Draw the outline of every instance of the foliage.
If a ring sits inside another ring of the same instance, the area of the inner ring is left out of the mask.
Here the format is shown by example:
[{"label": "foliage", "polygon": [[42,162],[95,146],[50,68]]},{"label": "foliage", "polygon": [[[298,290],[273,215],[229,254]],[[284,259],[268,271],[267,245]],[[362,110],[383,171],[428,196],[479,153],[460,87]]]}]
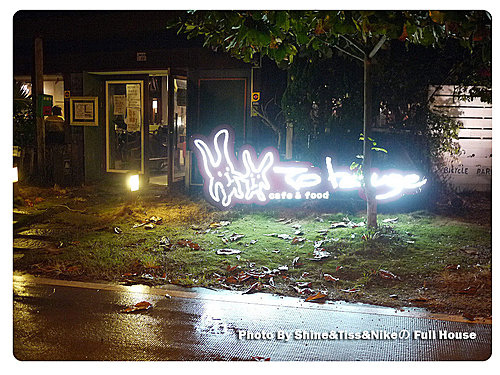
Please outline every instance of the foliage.
[{"label": "foliage", "polygon": [[[265,55],[282,67],[288,68],[288,84],[281,103],[286,122],[293,125],[298,148],[314,154],[314,147],[323,148],[322,142],[326,139],[331,143],[333,138],[343,145],[362,129],[362,64],[350,64],[341,58],[361,60],[383,36],[388,39],[378,54],[374,75],[374,108],[380,107],[391,116],[391,126],[425,135],[427,125],[432,133],[429,143],[434,148],[426,150],[431,154],[452,150],[452,145],[445,138],[453,133],[449,127],[451,123],[444,120],[441,142],[434,139],[437,134],[435,118],[424,109],[428,99],[427,87],[431,84],[459,84],[462,92],[466,86],[474,85],[472,93],[491,101],[491,15],[484,11],[192,11],[169,25],[190,38],[202,36],[207,47],[224,51],[249,63]],[[420,122],[427,116],[432,122]],[[335,132],[335,137],[323,136]]]},{"label": "foliage", "polygon": [[[228,53],[247,62],[255,62],[266,56],[288,71],[288,85],[281,102],[286,122],[294,126],[296,149],[314,156],[327,146],[334,148],[340,144],[346,154],[356,149],[354,134],[359,134],[363,123],[362,71],[359,62],[377,52],[372,78],[374,87],[372,108],[381,109],[385,124],[397,134],[404,134],[410,161],[414,161],[418,168],[428,169],[442,152],[457,152],[456,140],[459,123],[430,112],[428,108],[428,86],[439,84],[458,84],[458,92],[464,94],[468,86],[475,86],[467,93],[491,102],[491,15],[484,11],[193,11],[169,25],[190,38],[202,36],[205,46]],[[343,61],[341,56],[350,62]]]},{"label": "foliage", "polygon": [[27,91],[23,87],[21,83],[14,81],[13,92],[13,96],[14,100],[13,105],[13,144],[19,146],[24,146],[33,145],[35,140],[36,128],[34,112],[31,97]]},{"label": "foliage", "polygon": [[[361,178],[363,175],[363,170],[364,162],[363,164],[364,159],[364,155],[359,154],[355,156],[357,157],[355,158],[359,159],[359,162],[355,161],[352,162],[350,166],[350,170],[355,172],[355,176],[356,174],[360,179],[363,186],[364,186],[365,180]],[[368,136],[368,142],[371,143],[370,149],[373,151],[377,152],[381,152],[386,154],[389,152],[384,148],[379,146],[376,141],[372,138]],[[363,141],[363,143],[365,139],[364,134],[360,133],[359,141]]]},{"label": "foliage", "polygon": [[[363,113],[361,109],[363,104],[362,69],[358,64],[350,64],[342,57],[334,55],[330,58],[322,57],[317,54],[313,56],[299,56],[288,70],[288,84],[281,101],[281,105],[288,123],[293,125],[294,130],[296,150],[300,153],[322,156],[320,150],[328,149],[333,156],[336,150],[343,149],[345,154],[351,154],[359,152],[357,143],[351,141],[362,131],[363,123]],[[335,155],[338,160],[343,155]],[[297,155],[299,158],[304,155]]]},{"label": "foliage", "polygon": [[381,36],[426,46],[440,46],[446,38],[458,38],[464,47],[471,48],[475,42],[480,42],[489,37],[491,30],[486,26],[492,22],[489,14],[483,11],[449,11],[445,12],[435,11],[261,11],[192,11],[184,17],[171,23],[168,27],[177,27],[180,33],[186,33],[189,39],[201,35],[205,41],[205,46],[223,50],[247,62],[251,62],[257,54],[265,55],[282,65],[292,64],[299,52],[314,51],[324,56],[332,56],[332,47],[355,58],[360,53],[368,53]]}]

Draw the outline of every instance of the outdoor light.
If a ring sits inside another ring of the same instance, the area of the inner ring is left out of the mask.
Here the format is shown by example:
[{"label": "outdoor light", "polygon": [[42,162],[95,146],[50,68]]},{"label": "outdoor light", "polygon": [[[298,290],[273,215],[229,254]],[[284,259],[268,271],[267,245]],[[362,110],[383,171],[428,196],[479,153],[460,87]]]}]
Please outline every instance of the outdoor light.
[{"label": "outdoor light", "polygon": [[[253,147],[247,144],[240,149],[241,158],[237,159],[234,150],[234,130],[226,125],[214,130],[211,137],[197,136],[192,137],[192,147],[196,154],[200,172],[203,177],[205,193],[212,203],[226,209],[238,203],[251,204],[249,203],[265,204],[272,200],[326,200],[334,196],[333,191],[342,190],[357,190],[364,199],[362,176],[345,167],[334,170],[332,157],[325,157],[326,172],[314,166],[310,163],[293,161],[281,162],[278,151],[271,147],[264,149],[258,157]],[[387,201],[399,198],[405,194],[414,193],[428,181],[417,174],[405,174],[400,171],[392,170],[384,172],[372,172],[370,179],[373,186],[376,190],[376,200]]]},{"label": "outdoor light", "polygon": [[15,167],[13,167],[12,177],[13,179],[13,183],[19,182],[18,181],[18,170],[17,166]]},{"label": "outdoor light", "polygon": [[140,190],[139,189],[139,175],[137,174],[130,176],[128,182],[130,189],[132,192]]}]

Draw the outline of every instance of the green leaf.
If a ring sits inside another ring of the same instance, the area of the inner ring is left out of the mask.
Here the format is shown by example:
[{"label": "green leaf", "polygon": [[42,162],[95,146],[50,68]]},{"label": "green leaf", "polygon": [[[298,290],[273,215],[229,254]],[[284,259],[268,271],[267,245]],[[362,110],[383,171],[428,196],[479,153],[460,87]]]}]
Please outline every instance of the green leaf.
[{"label": "green leaf", "polygon": [[281,28],[285,28],[286,23],[288,18],[286,12],[284,11],[277,11],[276,13],[276,17],[275,22],[277,26]]},{"label": "green leaf", "polygon": [[384,153],[388,153],[386,149],[378,147],[372,147],[371,149],[375,151],[384,152]]}]

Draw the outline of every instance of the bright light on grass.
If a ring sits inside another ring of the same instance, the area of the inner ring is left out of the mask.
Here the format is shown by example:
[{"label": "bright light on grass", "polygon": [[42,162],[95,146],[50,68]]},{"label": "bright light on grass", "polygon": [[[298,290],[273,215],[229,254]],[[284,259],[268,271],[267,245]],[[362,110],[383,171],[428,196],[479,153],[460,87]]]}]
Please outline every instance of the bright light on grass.
[{"label": "bright light on grass", "polygon": [[131,175],[129,178],[128,183],[131,191],[138,191],[139,189],[139,175]]}]

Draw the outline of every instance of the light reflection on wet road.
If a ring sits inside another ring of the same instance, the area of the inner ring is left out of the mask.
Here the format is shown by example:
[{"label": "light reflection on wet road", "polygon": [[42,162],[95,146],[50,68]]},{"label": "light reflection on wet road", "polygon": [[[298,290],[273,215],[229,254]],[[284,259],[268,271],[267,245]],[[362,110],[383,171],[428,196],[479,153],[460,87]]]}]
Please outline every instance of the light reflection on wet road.
[{"label": "light reflection on wet road", "polygon": [[[36,282],[34,278],[16,275],[14,279],[14,355],[20,360],[250,360],[253,355],[276,360],[305,360],[478,360],[487,359],[491,351],[491,325],[448,321],[404,316],[393,309],[347,304],[331,304],[317,305],[303,302],[294,298],[282,298],[266,294],[243,295],[231,292],[181,289],[168,286],[168,290],[141,286],[123,287],[110,284],[93,284],[52,281]],[[365,330],[410,331],[442,330],[477,333],[477,339],[465,341],[400,339],[379,341],[371,340],[291,340],[287,342],[275,340],[238,340],[237,331],[259,332],[263,330],[275,334],[279,329],[292,334],[297,329],[320,332],[339,331],[361,332]],[[144,300],[149,301],[154,306],[144,313],[122,314],[119,310]],[[425,315],[423,311],[413,310],[410,315]],[[173,297],[165,298],[165,291]]]}]

